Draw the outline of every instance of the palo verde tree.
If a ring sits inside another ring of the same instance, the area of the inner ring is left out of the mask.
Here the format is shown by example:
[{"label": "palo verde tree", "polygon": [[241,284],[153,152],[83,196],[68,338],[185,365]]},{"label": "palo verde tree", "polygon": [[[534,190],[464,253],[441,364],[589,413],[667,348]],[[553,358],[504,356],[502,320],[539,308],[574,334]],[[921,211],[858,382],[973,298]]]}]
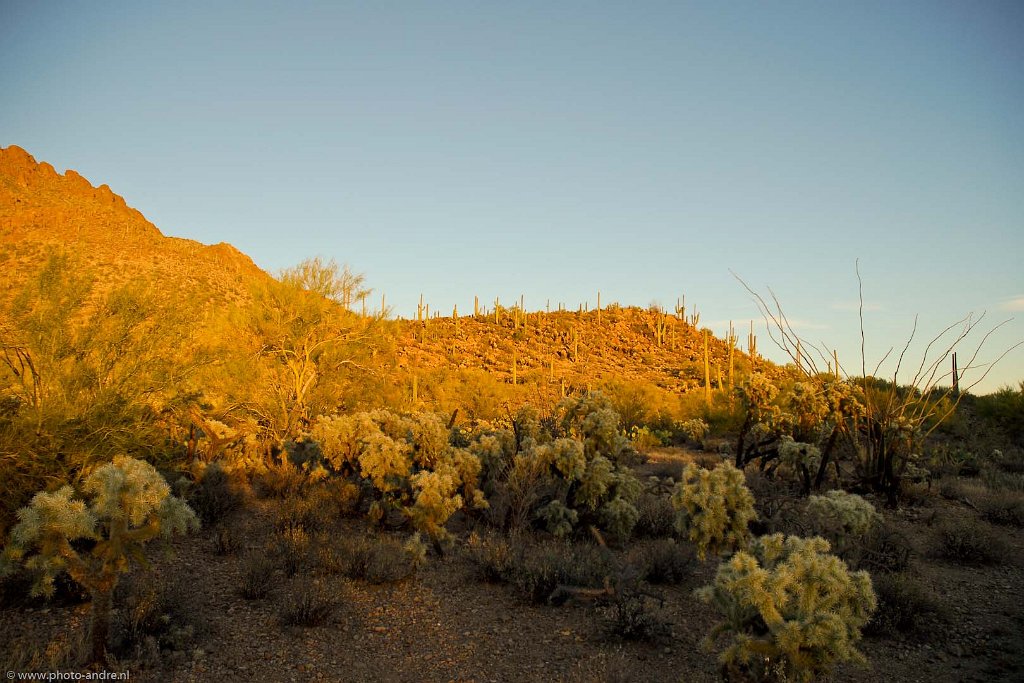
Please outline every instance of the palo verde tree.
[{"label": "palo verde tree", "polygon": [[[168,536],[197,529],[199,524],[195,514],[183,501],[170,495],[168,485],[151,464],[123,456],[116,456],[113,461],[94,470],[84,481],[81,488],[85,498],[78,498],[73,487],[67,485],[54,493],[38,492],[29,505],[18,512],[19,523],[14,527],[0,560],[0,576],[21,564],[38,575],[32,594],[48,596],[53,593],[55,576],[64,570],[90,592],[92,600],[92,619],[91,623],[92,663],[105,663],[113,596],[120,574],[128,572],[132,563],[148,568],[143,546],[158,535]],[[77,541],[93,542],[91,550],[86,550]]]},{"label": "palo verde tree", "polygon": [[162,457],[166,448],[163,418],[191,395],[190,378],[208,360],[178,309],[143,280],[112,287],[81,275],[82,266],[69,256],[55,253],[0,312],[0,450],[0,478],[8,495],[0,506],[0,533],[12,521],[13,511],[25,503],[33,492],[75,478],[81,471],[118,453]]},{"label": "palo verde tree", "polygon": [[363,276],[354,274],[332,261],[325,263],[318,259],[311,259],[281,273],[279,280],[266,283],[254,294],[254,301],[244,324],[258,362],[257,393],[247,404],[268,433],[278,439],[294,436],[311,423],[312,419],[337,407],[343,396],[343,385],[338,376],[343,368],[363,368],[361,361],[373,341],[375,319],[363,317],[347,308],[351,303],[366,296],[370,290],[363,288]]}]

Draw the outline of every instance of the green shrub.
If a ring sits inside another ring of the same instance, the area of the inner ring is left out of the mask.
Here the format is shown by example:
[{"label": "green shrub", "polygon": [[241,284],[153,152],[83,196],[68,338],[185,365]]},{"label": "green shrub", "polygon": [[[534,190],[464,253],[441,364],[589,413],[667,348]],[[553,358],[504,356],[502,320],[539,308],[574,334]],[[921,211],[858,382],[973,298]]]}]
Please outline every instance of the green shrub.
[{"label": "green shrub", "polygon": [[754,500],[746,486],[743,473],[725,461],[717,468],[709,471],[690,464],[684,469],[683,477],[672,494],[671,503],[677,511],[676,529],[696,545],[698,555],[702,561],[708,552],[715,554],[745,547],[751,536],[747,525],[757,516],[754,510]]},{"label": "green shrub", "polygon": [[716,627],[705,642],[710,647],[722,634],[732,634],[732,639],[720,657],[725,672],[758,680],[771,679],[809,681],[828,673],[835,662],[845,660],[866,661],[855,647],[861,636],[861,630],[877,606],[869,575],[865,572],[850,573],[844,562],[830,553],[829,543],[821,538],[804,539],[776,534],[754,540],[750,552],[740,551],[720,565],[713,584],[698,590],[697,596],[718,608],[725,620]]},{"label": "green shrub", "polygon": [[[113,596],[120,574],[127,572],[133,562],[145,566],[143,546],[158,535],[166,536],[198,529],[199,523],[194,513],[183,501],[170,495],[170,487],[151,464],[124,456],[116,456],[113,461],[96,469],[85,478],[81,488],[87,499],[76,499],[72,486],[65,486],[54,493],[38,492],[29,505],[18,512],[19,523],[14,527],[2,558],[5,566],[23,563],[28,568],[39,573],[32,590],[33,594],[53,594],[55,577],[63,570],[88,590],[92,598],[92,661],[105,663]],[[77,545],[77,541],[94,542],[89,553]],[[0,565],[0,574],[6,573]]]}]

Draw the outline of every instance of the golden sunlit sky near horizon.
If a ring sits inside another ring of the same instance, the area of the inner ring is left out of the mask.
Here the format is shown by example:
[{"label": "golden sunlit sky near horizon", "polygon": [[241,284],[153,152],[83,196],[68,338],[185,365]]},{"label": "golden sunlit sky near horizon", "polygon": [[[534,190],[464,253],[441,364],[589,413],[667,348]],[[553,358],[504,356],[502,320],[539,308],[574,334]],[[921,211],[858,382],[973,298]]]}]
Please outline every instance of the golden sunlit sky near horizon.
[{"label": "golden sunlit sky near horizon", "polygon": [[[59,169],[74,168],[95,184],[106,183],[169,235],[234,245],[271,273],[315,254],[350,264],[403,315],[412,316],[421,293],[436,311],[471,310],[473,297],[511,302],[523,294],[528,308],[597,301],[672,307],[682,294],[717,335],[733,320],[742,334],[759,310],[734,273],[764,295],[772,288],[799,333],[837,352],[849,372],[860,372],[857,261],[863,276],[868,369],[894,345],[898,353],[919,316],[915,361],[932,335],[972,312],[985,314],[979,332],[1012,318],[989,338],[978,360],[988,362],[1024,338],[1024,8],[1021,2],[561,3],[270,3],[266,2],[94,3],[0,2],[0,146],[16,144]],[[1024,381],[1023,347],[1011,351],[975,392]],[[761,351],[779,361],[761,324]],[[983,335],[975,333],[961,352],[961,365]]]}]

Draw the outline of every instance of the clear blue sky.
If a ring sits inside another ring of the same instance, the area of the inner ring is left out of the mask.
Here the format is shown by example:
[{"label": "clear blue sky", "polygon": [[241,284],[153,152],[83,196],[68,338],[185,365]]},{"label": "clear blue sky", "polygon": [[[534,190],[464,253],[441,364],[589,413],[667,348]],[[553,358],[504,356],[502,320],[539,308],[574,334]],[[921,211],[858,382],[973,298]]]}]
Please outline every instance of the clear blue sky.
[{"label": "clear blue sky", "polygon": [[[869,358],[877,359],[908,334],[916,312],[922,338],[974,310],[993,323],[1016,316],[987,343],[986,361],[1024,336],[1024,2],[683,3],[513,2],[305,3],[225,2],[0,2],[0,145],[17,144],[61,170],[73,167],[96,184],[107,183],[167,234],[235,245],[270,272],[317,254],[351,264],[405,316],[412,312],[421,291],[436,310],[471,309],[473,295],[510,301],[524,293],[528,307],[602,300],[671,306],[682,293],[718,334],[729,320],[748,321],[758,311],[730,269],[761,291],[772,286],[803,334],[837,348],[846,366],[859,366],[856,257],[864,274]],[[1012,352],[979,391],[1024,380],[1024,348]]]}]

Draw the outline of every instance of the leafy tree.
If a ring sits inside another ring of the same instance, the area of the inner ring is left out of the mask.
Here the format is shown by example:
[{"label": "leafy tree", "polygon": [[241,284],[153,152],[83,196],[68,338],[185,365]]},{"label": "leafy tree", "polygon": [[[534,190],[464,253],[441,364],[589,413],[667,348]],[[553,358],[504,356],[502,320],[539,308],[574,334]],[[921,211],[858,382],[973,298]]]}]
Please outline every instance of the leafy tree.
[{"label": "leafy tree", "polygon": [[312,259],[282,273],[280,280],[267,283],[254,294],[254,301],[244,325],[258,361],[256,385],[264,388],[247,405],[271,436],[281,439],[296,435],[318,415],[333,411],[344,398],[344,385],[337,377],[343,368],[364,368],[361,362],[374,340],[375,320],[362,317],[346,309],[353,297],[362,296],[369,291],[362,288],[362,276],[352,275],[347,268],[340,270],[334,262],[324,264],[318,259]]}]

